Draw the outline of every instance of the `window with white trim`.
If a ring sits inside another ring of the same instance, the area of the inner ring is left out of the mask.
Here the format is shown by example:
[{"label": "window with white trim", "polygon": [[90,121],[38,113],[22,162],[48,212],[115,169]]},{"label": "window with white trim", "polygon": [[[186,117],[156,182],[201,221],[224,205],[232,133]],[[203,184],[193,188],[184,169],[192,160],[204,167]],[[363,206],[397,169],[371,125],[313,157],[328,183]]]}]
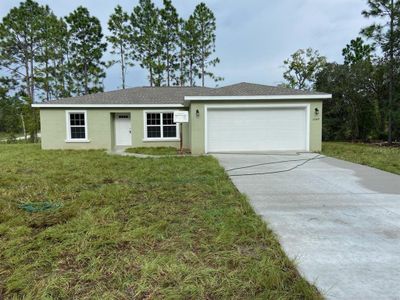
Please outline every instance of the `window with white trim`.
[{"label": "window with white trim", "polygon": [[67,134],[68,140],[77,140],[75,141],[83,140],[87,140],[87,123],[86,112],[82,111],[69,111],[71,112],[67,112],[67,130],[68,130]]},{"label": "window with white trim", "polygon": [[145,121],[146,128],[146,139],[173,139],[178,137],[178,133],[177,124],[173,122],[173,112],[146,112],[146,123]]}]

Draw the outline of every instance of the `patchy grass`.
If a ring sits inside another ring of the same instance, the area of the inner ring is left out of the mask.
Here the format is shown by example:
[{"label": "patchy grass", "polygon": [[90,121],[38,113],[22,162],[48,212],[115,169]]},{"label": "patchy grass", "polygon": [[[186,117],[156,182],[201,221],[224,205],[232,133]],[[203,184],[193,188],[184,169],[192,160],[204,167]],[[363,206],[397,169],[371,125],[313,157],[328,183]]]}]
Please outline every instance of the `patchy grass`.
[{"label": "patchy grass", "polygon": [[175,155],[179,154],[179,150],[173,147],[136,147],[134,148],[128,148],[124,151],[126,152],[131,153],[145,154],[150,155]]},{"label": "patchy grass", "polygon": [[340,142],[324,142],[322,149],[322,153],[328,156],[332,156],[341,159],[369,166],[400,175],[400,148],[396,147],[383,147],[365,144],[356,144]]},{"label": "patchy grass", "polygon": [[[160,299],[321,299],[319,292],[301,277],[291,261],[286,257],[274,235],[254,212],[243,195],[238,192],[215,159],[211,157],[198,157],[143,159],[131,157],[109,156],[100,151],[41,151],[38,145],[0,145],[0,298],[57,299]],[[49,203],[55,203],[54,209],[30,213],[21,208],[22,204]]]}]

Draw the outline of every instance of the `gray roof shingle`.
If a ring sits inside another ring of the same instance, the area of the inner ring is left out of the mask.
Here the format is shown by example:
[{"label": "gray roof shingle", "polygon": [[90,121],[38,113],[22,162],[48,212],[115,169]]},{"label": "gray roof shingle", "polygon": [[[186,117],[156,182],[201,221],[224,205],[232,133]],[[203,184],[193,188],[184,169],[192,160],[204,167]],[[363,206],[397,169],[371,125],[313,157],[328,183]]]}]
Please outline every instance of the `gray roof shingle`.
[{"label": "gray roof shingle", "polygon": [[301,95],[327,95],[324,93],[286,88],[285,87],[256,84],[243,82],[241,83],[235,84],[213,89],[210,94],[210,96],[264,96]]},{"label": "gray roof shingle", "polygon": [[185,96],[198,96],[207,94],[212,88],[200,87],[134,87],[136,88],[131,88],[112,91],[92,94],[74,97],[64,98],[43,103],[46,104],[144,104],[142,105],[151,104],[183,104]]},{"label": "gray roof shingle", "polygon": [[42,103],[47,105],[58,104],[110,104],[108,105],[119,104],[121,105],[126,104],[150,105],[159,104],[184,104],[184,96],[253,96],[296,95],[328,95],[324,93],[313,92],[258,84],[244,83],[245,82],[217,88],[199,87],[139,87],[80,96],[59,99]]}]

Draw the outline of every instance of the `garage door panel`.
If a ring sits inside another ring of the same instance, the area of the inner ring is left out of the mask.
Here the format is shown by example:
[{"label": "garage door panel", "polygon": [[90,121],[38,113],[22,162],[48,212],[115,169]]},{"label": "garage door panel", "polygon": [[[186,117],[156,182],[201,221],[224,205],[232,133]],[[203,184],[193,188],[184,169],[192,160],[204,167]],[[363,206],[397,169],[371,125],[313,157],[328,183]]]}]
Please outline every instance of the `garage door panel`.
[{"label": "garage door panel", "polygon": [[230,109],[209,109],[207,119],[207,142],[208,152],[229,151],[275,151],[298,150],[306,150],[306,133],[307,129],[306,122],[306,110],[303,106],[299,108],[274,108]]}]

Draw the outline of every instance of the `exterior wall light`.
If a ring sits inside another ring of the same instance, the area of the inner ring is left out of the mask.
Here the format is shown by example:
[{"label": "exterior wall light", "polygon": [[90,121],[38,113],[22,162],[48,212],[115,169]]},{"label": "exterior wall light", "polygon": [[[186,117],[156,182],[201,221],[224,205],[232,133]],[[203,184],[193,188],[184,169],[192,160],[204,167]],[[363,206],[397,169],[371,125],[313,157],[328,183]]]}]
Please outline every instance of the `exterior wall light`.
[{"label": "exterior wall light", "polygon": [[196,109],[196,117],[198,118],[200,115],[200,113],[198,109]]},{"label": "exterior wall light", "polygon": [[319,110],[320,109],[316,108],[315,108],[314,112],[315,110],[315,115],[318,116],[319,114]]}]

